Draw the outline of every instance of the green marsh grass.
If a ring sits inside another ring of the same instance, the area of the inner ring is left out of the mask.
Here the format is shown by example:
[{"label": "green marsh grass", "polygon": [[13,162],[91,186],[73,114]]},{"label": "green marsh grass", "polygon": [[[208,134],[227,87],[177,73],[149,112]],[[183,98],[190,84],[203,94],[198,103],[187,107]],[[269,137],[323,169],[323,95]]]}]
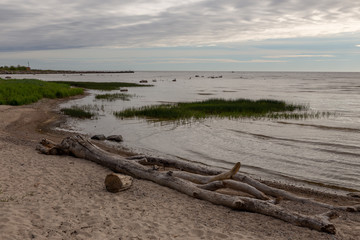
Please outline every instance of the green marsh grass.
[{"label": "green marsh grass", "polygon": [[131,94],[119,93],[115,93],[113,94],[99,94],[95,95],[95,98],[99,100],[116,101],[114,100],[130,101],[131,98],[135,96]]},{"label": "green marsh grass", "polygon": [[[159,120],[172,120],[195,119],[201,119],[209,117],[232,118],[261,118],[266,117],[271,118],[276,116],[280,118],[280,115],[276,115],[276,113],[283,114],[282,117],[293,117],[302,115],[301,111],[307,110],[307,106],[301,105],[289,104],[283,101],[273,100],[260,100],[238,99],[234,100],[214,99],[211,99],[199,102],[182,102],[175,104],[148,106],[137,108],[124,109],[124,111],[114,112],[114,115],[118,117],[142,117]],[[298,114],[294,112],[298,110]]]},{"label": "green marsh grass", "polygon": [[64,113],[66,115],[73,117],[85,119],[86,118],[92,118],[98,116],[98,112],[100,111],[104,111],[104,107],[103,104],[100,108],[97,104],[93,105],[89,104],[90,105],[84,105],[80,106],[78,105],[74,105],[68,108],[62,108],[60,111]]},{"label": "green marsh grass", "polygon": [[287,119],[302,120],[306,119],[323,118],[329,118],[329,117],[334,115],[334,113],[328,112],[311,111],[309,112],[283,112],[285,113],[278,112],[274,113],[270,113],[266,116],[267,118],[278,119]]},{"label": "green marsh grass", "polygon": [[65,84],[76,87],[89,89],[98,90],[117,90],[122,87],[149,87],[154,85],[148,85],[132,83],[122,82],[86,82],[66,81],[54,81],[57,83]]},{"label": "green marsh grass", "polygon": [[83,89],[79,88],[71,88],[69,85],[32,79],[10,79],[8,80],[0,79],[0,105],[21,105],[33,103],[43,98],[62,98],[76,95],[83,94]]},{"label": "green marsh grass", "polygon": [[66,115],[73,117],[80,118],[91,118],[95,115],[93,113],[86,111],[80,108],[76,108],[72,107],[70,108],[62,108],[61,111],[62,112]]}]

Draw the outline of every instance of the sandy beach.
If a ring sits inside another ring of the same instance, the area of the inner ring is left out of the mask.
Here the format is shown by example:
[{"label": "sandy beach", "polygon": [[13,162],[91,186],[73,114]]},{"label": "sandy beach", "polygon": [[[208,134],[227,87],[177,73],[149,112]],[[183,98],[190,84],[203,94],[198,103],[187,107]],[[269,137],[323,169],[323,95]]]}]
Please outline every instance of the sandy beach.
[{"label": "sandy beach", "polygon": [[[31,105],[17,107],[0,105],[0,240],[27,239],[245,239],[355,239],[360,239],[360,213],[339,212],[339,218],[331,220],[335,225],[337,230],[336,236],[292,225],[283,221],[255,213],[236,211],[204,201],[192,198],[173,190],[148,181],[134,179],[133,185],[129,190],[114,194],[106,191],[103,180],[110,170],[89,161],[68,156],[51,156],[40,154],[35,150],[36,145],[43,137],[59,142],[68,134],[47,129],[61,118],[54,110],[60,101],[47,99]],[[360,204],[360,199],[286,187],[298,194],[336,205]],[[310,214],[325,212],[326,210],[309,205],[293,204],[290,209]],[[283,205],[289,204],[284,200]]]}]

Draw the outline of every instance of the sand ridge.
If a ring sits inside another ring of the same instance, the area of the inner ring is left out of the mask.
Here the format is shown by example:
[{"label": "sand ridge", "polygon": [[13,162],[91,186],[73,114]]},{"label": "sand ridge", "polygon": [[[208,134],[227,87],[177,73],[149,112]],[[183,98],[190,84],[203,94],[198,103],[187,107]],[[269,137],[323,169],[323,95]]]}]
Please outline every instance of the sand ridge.
[{"label": "sand ridge", "polygon": [[[341,213],[339,218],[332,220],[339,231],[335,236],[295,226],[273,218],[253,213],[237,211],[189,197],[176,191],[147,181],[135,179],[133,185],[129,190],[115,194],[107,192],[104,185],[104,179],[110,170],[88,161],[67,156],[48,156],[37,153],[35,149],[36,143],[45,137],[57,142],[67,135],[53,131],[44,131],[44,127],[50,122],[55,123],[59,116],[53,110],[59,102],[55,100],[43,100],[34,104],[20,107],[0,106],[0,240],[25,239],[333,239],[360,239],[360,213]],[[339,204],[347,204],[357,202],[344,197],[328,197],[320,195],[326,201]],[[300,205],[292,207],[306,210],[309,213],[323,210]]]}]

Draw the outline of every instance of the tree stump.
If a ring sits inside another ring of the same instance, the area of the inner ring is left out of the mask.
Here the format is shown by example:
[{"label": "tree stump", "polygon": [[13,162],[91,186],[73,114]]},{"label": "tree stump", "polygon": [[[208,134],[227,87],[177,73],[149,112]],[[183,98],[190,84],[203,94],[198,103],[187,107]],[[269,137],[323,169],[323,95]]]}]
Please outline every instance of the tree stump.
[{"label": "tree stump", "polygon": [[110,174],[108,174],[105,179],[105,184],[107,191],[114,193],[126,190],[130,188],[131,187],[133,178],[130,176],[120,174],[112,173]]}]

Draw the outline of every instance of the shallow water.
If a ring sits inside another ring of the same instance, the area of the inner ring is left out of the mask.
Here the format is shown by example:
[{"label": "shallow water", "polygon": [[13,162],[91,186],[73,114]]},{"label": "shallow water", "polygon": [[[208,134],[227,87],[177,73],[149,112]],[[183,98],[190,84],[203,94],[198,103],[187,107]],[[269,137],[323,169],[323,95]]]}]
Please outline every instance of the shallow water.
[{"label": "shallow water", "polygon": [[[101,91],[90,91],[90,96],[65,104],[72,105],[96,104],[105,108],[96,120],[74,120],[70,122],[74,129],[89,134],[121,134],[125,140],[124,145],[136,151],[163,156],[177,157],[221,167],[230,168],[237,160],[242,163],[241,172],[255,174],[264,178],[278,178],[319,185],[323,185],[331,188],[360,190],[360,73],[316,73],[262,72],[137,72],[133,74],[44,75],[30,76],[46,80],[97,81],[115,81],[138,82],[145,79],[155,86],[150,88],[129,88],[129,94],[136,94],[130,101],[120,101],[109,102],[94,99],[94,94]],[[152,122],[141,119],[117,119],[111,113],[128,107],[158,104],[169,102],[203,100],[209,98],[228,98],[273,99],[284,100],[291,103],[307,104],[312,111],[331,112],[331,116],[327,118],[296,120],[208,119],[186,124],[181,124],[170,122]],[[212,76],[221,78],[208,78]]]}]

